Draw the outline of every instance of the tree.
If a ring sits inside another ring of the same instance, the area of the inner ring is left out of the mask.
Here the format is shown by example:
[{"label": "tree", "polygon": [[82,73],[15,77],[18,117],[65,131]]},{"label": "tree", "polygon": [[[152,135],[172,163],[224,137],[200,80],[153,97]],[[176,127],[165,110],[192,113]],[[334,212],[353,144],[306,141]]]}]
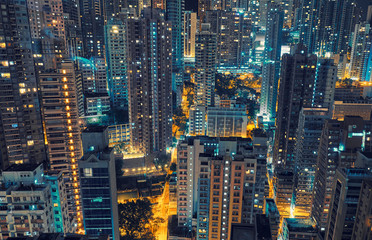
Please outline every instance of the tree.
[{"label": "tree", "polygon": [[135,240],[139,239],[146,240],[155,240],[155,236],[150,229],[150,223],[155,220],[153,215],[151,203],[148,199],[139,199],[127,202],[123,204],[118,204],[119,214],[119,227],[123,234],[122,239],[129,240]]},{"label": "tree", "polygon": [[176,163],[172,163],[170,167],[170,170],[173,172],[177,170],[177,164]]},{"label": "tree", "polygon": [[164,170],[166,164],[168,164],[170,159],[170,155],[162,152],[162,153],[157,154],[157,155],[154,160],[154,162],[157,167],[159,166]]}]

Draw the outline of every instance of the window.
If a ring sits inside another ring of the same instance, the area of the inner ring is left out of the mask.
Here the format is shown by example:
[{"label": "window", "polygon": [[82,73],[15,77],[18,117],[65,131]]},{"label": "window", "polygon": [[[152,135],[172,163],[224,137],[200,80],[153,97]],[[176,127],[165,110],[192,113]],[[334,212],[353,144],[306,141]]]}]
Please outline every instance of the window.
[{"label": "window", "polygon": [[84,168],[84,176],[87,177],[92,177],[93,175],[93,173],[92,168]]}]

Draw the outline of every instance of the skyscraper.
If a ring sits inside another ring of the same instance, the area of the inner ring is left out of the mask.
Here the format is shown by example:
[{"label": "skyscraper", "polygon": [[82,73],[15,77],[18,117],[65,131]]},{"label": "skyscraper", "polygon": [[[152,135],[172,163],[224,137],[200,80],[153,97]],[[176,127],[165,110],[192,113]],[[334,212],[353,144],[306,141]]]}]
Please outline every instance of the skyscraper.
[{"label": "skyscraper", "polygon": [[184,57],[189,58],[195,58],[195,39],[197,28],[197,14],[194,12],[189,11],[185,11],[184,14]]},{"label": "skyscraper", "polygon": [[315,55],[308,55],[307,48],[300,44],[291,49],[291,54],[287,54],[283,55],[278,101],[278,106],[275,135],[274,156],[275,164],[284,166],[292,170],[294,166],[294,159],[296,136],[300,112],[303,107],[311,107],[312,101],[313,89],[315,78],[317,58]]},{"label": "skyscraper", "polygon": [[183,83],[184,73],[184,11],[184,0],[166,0],[166,19],[172,23],[172,35],[171,33],[172,39],[172,87],[174,91],[176,91],[179,102],[181,102],[181,98]]},{"label": "skyscraper", "polygon": [[251,46],[251,22],[249,21],[248,12],[235,10],[228,11],[224,10],[211,10],[206,12],[205,23],[209,23],[211,26],[210,31],[216,34],[217,43],[217,48],[216,63],[218,68],[236,68],[247,67],[249,62],[249,50]]},{"label": "skyscraper", "polygon": [[350,64],[349,73],[350,78],[355,80],[364,81],[368,81],[371,79],[366,79],[366,73],[368,66],[368,62],[369,64],[368,58],[370,57],[372,44],[372,32],[370,24],[366,23],[355,24],[355,28],[353,36]]},{"label": "skyscraper", "polygon": [[371,142],[370,131],[365,129],[371,129],[371,121],[364,121],[361,117],[347,116],[343,121],[331,120],[327,120],[323,128],[320,140],[317,162],[317,170],[315,175],[313,203],[311,215],[318,227],[323,233],[326,229],[328,219],[331,212],[330,207],[334,180],[335,172],[338,167],[343,168],[350,168],[354,165],[358,151],[371,151]]},{"label": "skyscraper", "polygon": [[211,32],[210,25],[208,24],[203,24],[201,32],[197,33],[196,38],[195,60],[196,70],[197,70],[195,76],[196,90],[195,101],[196,105],[210,106],[214,104],[214,90],[215,84],[216,62],[216,48],[217,44],[216,39],[216,34]]},{"label": "skyscraper", "polygon": [[116,239],[120,236],[119,229],[119,220],[118,213],[115,163],[113,148],[108,147],[109,141],[107,127],[98,127],[96,128],[88,128],[83,131],[82,136],[84,155],[79,161],[80,182],[81,190],[82,211],[84,216],[84,228],[86,233],[92,236],[109,235],[112,239]]},{"label": "skyscraper", "polygon": [[83,41],[84,51],[84,57],[88,59],[95,57],[105,57],[105,42],[104,35],[105,13],[105,1],[101,0],[96,1],[94,0],[81,0],[79,3]]},{"label": "skyscraper", "polygon": [[317,50],[321,56],[323,56],[328,53],[341,54],[346,54],[348,50],[348,45],[350,37],[357,19],[355,15],[355,11],[356,5],[353,0],[341,0],[337,1],[333,0],[326,0],[321,2],[320,9],[318,31],[316,35],[316,40],[314,41],[318,43]]},{"label": "skyscraper", "polygon": [[334,99],[335,91],[335,87],[337,79],[337,67],[334,63],[332,59],[318,59],[316,70],[315,82],[313,88],[312,107],[321,108],[327,108],[331,112]]},{"label": "skyscraper", "polygon": [[326,119],[330,119],[328,108],[303,108],[300,113],[299,122],[296,139],[297,139],[295,157],[295,187],[294,192],[295,200],[294,217],[308,218],[310,216],[311,208],[311,204],[313,197],[313,190],[316,167],[316,162],[315,160],[317,156],[322,129]]},{"label": "skyscraper", "polygon": [[109,20],[105,26],[107,66],[108,85],[110,96],[111,102],[114,108],[128,108],[128,97],[127,62],[127,22],[126,15],[120,15],[115,18]]},{"label": "skyscraper", "polygon": [[68,60],[62,60],[57,69],[43,72],[39,76],[40,97],[41,102],[44,132],[47,144],[48,154],[51,169],[62,171],[66,186],[69,210],[71,216],[77,217],[78,221],[78,227],[81,228],[82,224],[79,194],[79,185],[77,161],[82,155],[81,147],[80,126],[78,111],[78,101],[76,81],[79,76],[75,73],[75,67],[72,61]]},{"label": "skyscraper", "polygon": [[371,172],[365,169],[351,168],[340,168],[336,170],[335,177],[332,186],[332,198],[330,203],[328,223],[328,227],[325,236],[325,240],[344,239],[351,239],[354,225],[355,225],[355,216],[357,212],[358,202],[363,180],[371,180],[372,178]]},{"label": "skyscraper", "polygon": [[33,56],[30,29],[27,7],[25,2],[21,2],[10,0],[1,3],[2,11],[8,16],[0,19],[0,118],[1,122],[0,127],[0,165],[3,170],[11,164],[30,163],[40,163],[46,160],[46,156],[40,110],[39,95],[37,89],[37,82]]},{"label": "skyscraper", "polygon": [[277,97],[278,89],[280,66],[281,44],[282,33],[284,13],[283,12],[278,4],[272,3],[268,4],[267,19],[265,40],[265,44],[263,68],[262,81],[260,103],[260,114],[264,119],[264,121],[274,121],[276,114]]},{"label": "skyscraper", "polygon": [[172,50],[171,23],[164,20],[164,13],[157,9],[145,9],[141,18],[128,19],[128,78],[129,100],[129,118],[131,126],[132,140],[132,147],[136,150],[147,154],[158,151],[164,151],[171,145],[172,123],[172,76]]}]

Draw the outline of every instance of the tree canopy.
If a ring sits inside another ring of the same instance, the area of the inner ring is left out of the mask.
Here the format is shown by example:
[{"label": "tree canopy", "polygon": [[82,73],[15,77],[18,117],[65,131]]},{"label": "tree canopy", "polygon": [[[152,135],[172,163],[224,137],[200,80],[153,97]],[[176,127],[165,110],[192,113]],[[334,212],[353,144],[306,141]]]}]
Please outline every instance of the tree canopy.
[{"label": "tree canopy", "polygon": [[135,240],[139,239],[146,240],[154,240],[156,239],[151,229],[150,225],[151,221],[155,221],[152,210],[151,202],[147,199],[136,199],[138,200],[129,201],[123,204],[118,204],[119,214],[119,226],[122,233],[123,234],[121,239],[130,240]]}]

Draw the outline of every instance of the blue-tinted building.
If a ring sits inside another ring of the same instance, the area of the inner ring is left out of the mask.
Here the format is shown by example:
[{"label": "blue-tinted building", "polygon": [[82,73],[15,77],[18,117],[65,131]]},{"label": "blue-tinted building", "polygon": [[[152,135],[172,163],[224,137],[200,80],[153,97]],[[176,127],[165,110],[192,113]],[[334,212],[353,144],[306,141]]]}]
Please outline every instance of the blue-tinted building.
[{"label": "blue-tinted building", "polygon": [[51,188],[51,194],[53,207],[54,219],[55,231],[62,233],[71,233],[75,231],[76,226],[72,219],[68,217],[68,209],[67,194],[63,178],[62,172],[58,171],[48,171],[44,176],[44,182],[49,184]]},{"label": "blue-tinted building", "polygon": [[83,140],[84,156],[79,162],[80,182],[82,209],[84,221],[84,225],[85,233],[91,236],[109,235],[113,239],[119,239],[120,237],[118,222],[118,216],[116,186],[115,162],[113,149],[108,147],[108,133],[107,128],[95,128],[85,130],[82,135]]}]

